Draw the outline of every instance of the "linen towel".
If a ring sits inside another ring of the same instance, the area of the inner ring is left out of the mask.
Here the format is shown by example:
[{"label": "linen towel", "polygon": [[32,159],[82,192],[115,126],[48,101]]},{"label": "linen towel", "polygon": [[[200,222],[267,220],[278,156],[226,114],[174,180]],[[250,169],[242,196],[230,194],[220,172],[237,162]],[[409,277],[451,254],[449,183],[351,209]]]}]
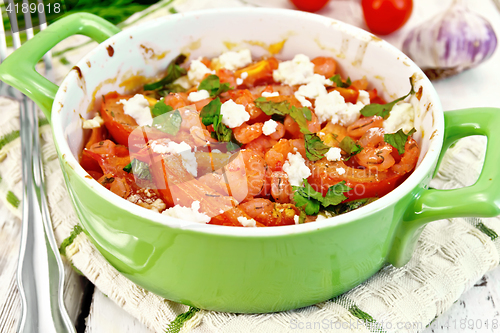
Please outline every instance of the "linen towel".
[{"label": "linen towel", "polygon": [[[486,272],[498,266],[500,261],[500,218],[478,219],[470,218],[436,221],[427,225],[422,233],[412,259],[406,266],[399,268],[387,265],[367,281],[343,295],[319,304],[296,310],[270,314],[233,314],[201,310],[166,300],[135,285],[110,266],[82,231],[67,194],[49,126],[46,121],[41,121],[40,129],[48,198],[56,239],[67,261],[94,283],[99,290],[154,332],[311,332],[330,332],[334,331],[355,332],[417,332],[422,330],[433,320],[445,311]],[[19,219],[21,215],[21,162],[18,105],[10,99],[0,98],[0,170],[0,197]],[[481,137],[470,137],[460,141],[446,154],[436,178],[431,182],[431,186],[442,189],[455,188],[473,184],[479,175],[484,155],[485,139]],[[181,11],[219,6],[222,1],[169,1],[161,2],[127,20],[123,27],[129,27],[148,19]],[[75,37],[63,42],[55,56],[56,80],[62,80],[73,64],[96,45],[80,37]],[[224,1],[224,6],[247,6],[245,2],[236,1]]]}]

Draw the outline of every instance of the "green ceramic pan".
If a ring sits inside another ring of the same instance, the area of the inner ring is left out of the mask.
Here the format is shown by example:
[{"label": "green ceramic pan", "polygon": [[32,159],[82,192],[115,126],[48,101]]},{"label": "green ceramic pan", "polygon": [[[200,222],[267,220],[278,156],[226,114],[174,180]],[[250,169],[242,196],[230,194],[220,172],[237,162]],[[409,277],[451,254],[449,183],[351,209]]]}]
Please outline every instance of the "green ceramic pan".
[{"label": "green ceramic pan", "polygon": [[[59,20],[35,36],[0,65],[0,78],[23,92],[37,103],[50,121],[66,182],[82,226],[104,257],[119,271],[135,283],[165,298],[205,309],[248,313],[287,310],[320,302],[345,292],[367,279],[387,263],[402,267],[408,261],[423,227],[433,220],[465,216],[490,217],[500,214],[500,180],[498,176],[500,133],[500,110],[487,108],[443,112],[435,89],[417,66],[398,50],[367,32],[328,18],[298,11],[245,8],[211,10],[168,16],[121,32],[109,23],[89,14],[75,14]],[[379,200],[357,210],[334,218],[307,224],[269,228],[236,228],[207,225],[174,219],[137,206],[111,193],[90,177],[77,162],[87,132],[82,130],[80,117],[91,118],[102,94],[112,91],[124,92],[131,87],[122,83],[132,76],[152,77],[163,69],[179,53],[189,53],[191,59],[201,56],[213,57],[227,50],[226,46],[249,47],[254,57],[268,55],[269,46],[284,41],[284,47],[276,57],[289,60],[296,54],[335,56],[343,73],[356,80],[364,76],[388,99],[404,95],[410,90],[408,77],[413,77],[418,94],[411,99],[415,109],[416,138],[422,149],[417,168],[403,184]],[[478,181],[473,186],[454,190],[427,189],[441,155],[453,142],[468,135],[487,135],[488,145],[484,167]],[[35,72],[34,66],[43,55],[60,41],[74,34],[87,35],[100,44],[81,60],[58,87]]]}]

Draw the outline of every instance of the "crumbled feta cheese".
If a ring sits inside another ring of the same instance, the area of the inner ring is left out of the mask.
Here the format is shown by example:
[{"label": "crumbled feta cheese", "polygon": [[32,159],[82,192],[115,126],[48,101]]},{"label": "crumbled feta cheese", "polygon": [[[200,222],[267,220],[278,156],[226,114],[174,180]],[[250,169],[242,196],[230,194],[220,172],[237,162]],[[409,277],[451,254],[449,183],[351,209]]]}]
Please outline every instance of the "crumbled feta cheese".
[{"label": "crumbled feta cheese", "polygon": [[192,102],[197,102],[210,97],[210,95],[208,91],[206,90],[198,90],[200,91],[192,92],[188,95],[188,100]]},{"label": "crumbled feta cheese", "polygon": [[318,97],[315,102],[315,112],[320,122],[329,121],[333,123],[337,123],[343,126],[349,126],[360,117],[360,110],[365,106],[360,102],[355,104],[349,103],[345,103],[345,101],[338,91],[335,90],[327,94]]},{"label": "crumbled feta cheese", "polygon": [[337,147],[333,147],[332,149],[331,147],[325,155],[328,161],[340,161],[342,157],[341,154],[341,149]]},{"label": "crumbled feta cheese", "polygon": [[273,71],[273,78],[275,81],[284,83],[290,85],[307,84],[312,76],[314,75],[314,65],[307,56],[302,54],[298,54],[290,61],[285,61],[280,63],[277,69]]},{"label": "crumbled feta cheese", "polygon": [[321,96],[327,95],[327,91],[324,85],[326,78],[321,75],[315,74],[310,78],[310,82],[305,85],[300,86],[298,90],[294,94],[299,101],[303,107],[311,107],[312,103],[305,98],[315,99]]},{"label": "crumbled feta cheese", "polygon": [[216,149],[212,149],[211,152],[214,153],[222,153],[220,150]]},{"label": "crumbled feta cheese", "polygon": [[252,219],[253,218],[249,219],[241,216],[237,218],[238,222],[239,222],[245,227],[256,227],[256,220]]},{"label": "crumbled feta cheese", "polygon": [[239,85],[243,84],[243,79],[239,78],[236,79],[236,84]]},{"label": "crumbled feta cheese", "polygon": [[364,90],[359,90],[359,93],[357,101],[358,103],[360,102],[365,105],[371,104],[370,103],[370,96],[368,92]]},{"label": "crumbled feta cheese", "polygon": [[265,122],[264,123],[262,129],[264,135],[270,135],[275,132],[278,125],[279,124],[275,121],[271,119]]},{"label": "crumbled feta cheese", "polygon": [[299,224],[299,219],[300,221],[299,215],[294,215],[294,220],[295,224]]},{"label": "crumbled feta cheese", "polygon": [[389,117],[383,122],[383,126],[386,133],[394,133],[401,129],[407,134],[414,126],[414,115],[415,113],[412,104],[408,103],[401,103],[394,106],[390,113]]},{"label": "crumbled feta cheese", "polygon": [[342,175],[346,173],[346,170],[343,168],[336,168],[337,173],[340,175]]},{"label": "crumbled feta cheese", "polygon": [[148,100],[141,94],[137,94],[131,98],[127,100],[123,99],[117,102],[117,104],[123,104],[124,113],[130,116],[135,119],[135,120],[139,126],[152,125],[153,120],[150,109]]},{"label": "crumbled feta cheese", "polygon": [[174,86],[176,84],[181,86],[183,88],[187,90],[189,90],[192,86],[192,84],[189,79],[187,75],[185,75],[180,77],[173,82]]},{"label": "crumbled feta cheese", "polygon": [[264,91],[265,92],[262,92],[261,96],[264,97],[275,97],[280,95],[279,92],[270,92],[272,93],[268,92]]},{"label": "crumbled feta cheese", "polygon": [[222,116],[222,123],[230,128],[234,128],[239,126],[250,119],[249,113],[245,110],[245,106],[240,104],[235,103],[233,100],[229,100],[222,104],[220,112]]},{"label": "crumbled feta cheese", "polygon": [[200,206],[200,201],[193,201],[190,207],[185,207],[178,205],[176,205],[163,211],[162,214],[172,217],[188,221],[203,223],[207,223],[210,221],[210,217],[203,213],[199,212]]},{"label": "crumbled feta cheese", "polygon": [[226,52],[222,54],[215,60],[219,63],[221,68],[223,68],[234,71],[247,65],[251,63],[252,61],[251,53],[249,49],[244,49],[236,52],[232,51]]},{"label": "crumbled feta cheese", "polygon": [[327,219],[328,218],[321,214],[318,214],[316,220],[317,221],[319,221]]},{"label": "crumbled feta cheese", "polygon": [[91,119],[87,119],[83,120],[82,127],[84,129],[88,129],[99,128],[104,122],[102,118],[98,115],[95,116],[95,117]]},{"label": "crumbled feta cheese", "polygon": [[283,170],[288,176],[289,181],[292,186],[301,186],[304,179],[310,177],[311,173],[310,169],[306,166],[304,158],[298,153],[293,154],[288,152],[288,158],[283,165]]},{"label": "crumbled feta cheese", "polygon": [[170,153],[173,154],[179,154],[181,157],[183,165],[188,172],[195,177],[197,176],[197,161],[195,155],[191,150],[191,148],[188,144],[184,142],[178,143],[171,141],[166,144],[162,143],[160,144],[155,141],[151,141],[150,145],[152,149],[155,153],[162,154]]},{"label": "crumbled feta cheese", "polygon": [[141,197],[137,194],[133,194],[131,195],[126,199],[129,201],[133,203],[135,203],[140,200]]},{"label": "crumbled feta cheese", "polygon": [[202,62],[201,61],[201,57],[196,60],[193,60],[187,73],[187,76],[190,82],[194,85],[196,85],[200,83],[204,78],[206,74],[215,74],[215,71],[211,70]]},{"label": "crumbled feta cheese", "polygon": [[166,204],[160,199],[158,198],[152,203],[151,204],[150,209],[154,211],[159,212],[165,209],[166,208]]},{"label": "crumbled feta cheese", "polygon": [[240,77],[244,80],[245,79],[248,77],[248,73],[246,72],[242,72]]}]

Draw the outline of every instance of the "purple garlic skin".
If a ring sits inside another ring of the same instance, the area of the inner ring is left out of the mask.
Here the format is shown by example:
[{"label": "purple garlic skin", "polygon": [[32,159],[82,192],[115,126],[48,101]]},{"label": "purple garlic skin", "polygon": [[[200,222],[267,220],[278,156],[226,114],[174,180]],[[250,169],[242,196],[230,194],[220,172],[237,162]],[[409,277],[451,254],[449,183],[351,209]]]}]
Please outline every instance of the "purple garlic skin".
[{"label": "purple garlic skin", "polygon": [[469,11],[466,6],[456,1],[447,11],[434,17],[417,27],[408,34],[403,44],[403,52],[409,56],[426,74],[432,80],[451,76],[478,65],[492,56],[497,46],[497,39],[493,28],[489,22],[481,16]]}]

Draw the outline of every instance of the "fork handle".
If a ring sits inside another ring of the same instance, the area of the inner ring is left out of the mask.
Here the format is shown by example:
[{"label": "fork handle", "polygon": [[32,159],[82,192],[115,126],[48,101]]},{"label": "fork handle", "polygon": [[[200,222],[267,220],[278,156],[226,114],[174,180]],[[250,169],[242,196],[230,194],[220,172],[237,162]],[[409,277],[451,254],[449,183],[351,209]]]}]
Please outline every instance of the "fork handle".
[{"label": "fork handle", "polygon": [[65,310],[62,290],[64,278],[64,267],[61,259],[58,255],[57,244],[52,232],[44,232],[44,228],[51,228],[49,212],[46,200],[39,142],[38,124],[34,102],[24,99],[20,103],[22,155],[23,195],[23,225],[21,235],[21,243],[17,277],[22,306],[21,320],[18,327],[18,333],[42,332],[47,333],[74,333],[75,329]]},{"label": "fork handle", "polygon": [[35,66],[40,59],[59,42],[70,36],[78,34],[87,36],[100,43],[121,31],[120,29],[109,22],[95,15],[84,13],[79,13],[70,15],[59,20],[50,25],[44,30],[38,33],[10,55],[0,66],[0,79],[25,94],[39,106],[49,121],[52,105],[58,86],[41,75],[35,70]]}]

